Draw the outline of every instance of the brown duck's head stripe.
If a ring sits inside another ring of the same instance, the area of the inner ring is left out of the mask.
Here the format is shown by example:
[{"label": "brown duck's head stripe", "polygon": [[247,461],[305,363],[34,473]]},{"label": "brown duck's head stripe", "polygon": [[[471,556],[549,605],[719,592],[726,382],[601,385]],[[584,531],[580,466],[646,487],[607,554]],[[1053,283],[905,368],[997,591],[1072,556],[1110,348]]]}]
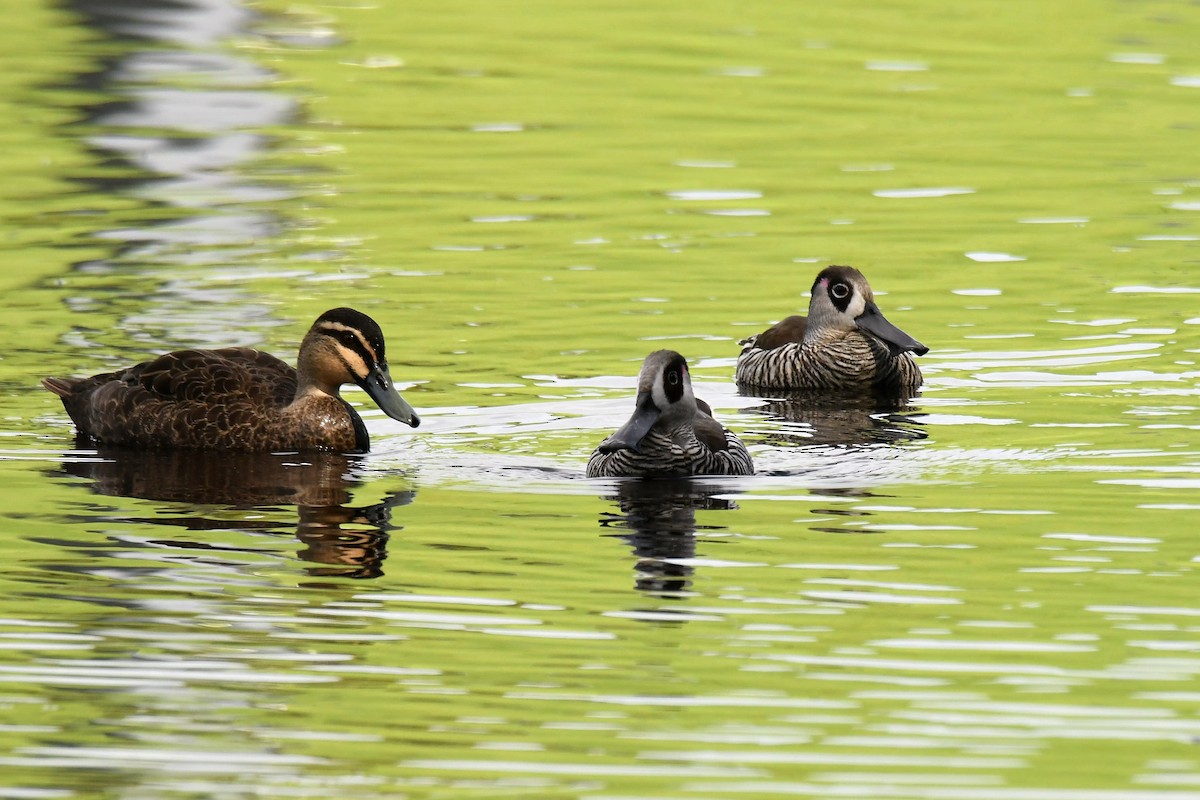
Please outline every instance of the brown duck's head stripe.
[{"label": "brown duck's head stripe", "polygon": [[386,363],[384,337],[378,324],[369,316],[350,308],[336,308],[325,312],[316,322],[314,327],[330,336],[344,346],[354,350],[370,364],[377,363]]}]

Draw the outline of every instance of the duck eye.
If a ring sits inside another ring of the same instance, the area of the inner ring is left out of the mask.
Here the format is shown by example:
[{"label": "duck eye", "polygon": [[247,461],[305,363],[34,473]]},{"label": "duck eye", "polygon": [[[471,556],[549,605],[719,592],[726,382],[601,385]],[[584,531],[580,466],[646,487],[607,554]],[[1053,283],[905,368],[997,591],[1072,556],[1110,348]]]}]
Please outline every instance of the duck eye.
[{"label": "duck eye", "polygon": [[840,300],[849,297],[851,291],[849,285],[843,282],[837,282],[832,285],[830,289],[830,293],[833,298]]},{"label": "duck eye", "polygon": [[680,380],[680,376],[678,372],[674,371],[669,371],[666,376],[668,384],[674,386],[679,384]]}]

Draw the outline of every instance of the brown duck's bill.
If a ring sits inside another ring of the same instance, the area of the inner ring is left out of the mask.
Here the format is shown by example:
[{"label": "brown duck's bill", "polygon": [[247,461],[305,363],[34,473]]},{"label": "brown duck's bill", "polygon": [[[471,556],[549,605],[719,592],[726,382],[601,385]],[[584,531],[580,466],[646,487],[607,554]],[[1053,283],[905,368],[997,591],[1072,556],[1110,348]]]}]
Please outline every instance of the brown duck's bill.
[{"label": "brown duck's bill", "polygon": [[396,390],[388,369],[386,365],[376,364],[367,377],[358,383],[387,415],[412,427],[418,427],[420,423],[420,418],[410,404],[406,402]]},{"label": "brown duck's bill", "polygon": [[874,302],[868,302],[866,306],[864,312],[855,319],[856,325],[861,329],[871,334],[885,343],[896,354],[907,351],[911,351],[918,355],[925,355],[929,349],[894,325],[885,318]]},{"label": "brown duck's bill", "polygon": [[650,393],[640,393],[637,398],[637,406],[633,415],[623,426],[601,443],[598,449],[601,453],[606,454],[625,449],[640,453],[640,443],[653,427],[661,415],[661,411],[655,406]]}]

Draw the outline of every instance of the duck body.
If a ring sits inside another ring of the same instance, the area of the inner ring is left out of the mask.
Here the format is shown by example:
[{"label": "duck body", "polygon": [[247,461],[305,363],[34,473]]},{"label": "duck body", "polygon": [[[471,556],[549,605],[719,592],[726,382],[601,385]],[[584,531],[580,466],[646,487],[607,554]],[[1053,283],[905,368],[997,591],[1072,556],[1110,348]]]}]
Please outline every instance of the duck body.
[{"label": "duck body", "polygon": [[587,477],[641,477],[660,478],[702,475],[753,475],[753,459],[740,439],[714,419],[708,405],[694,397],[685,358],[673,351],[661,350],[648,355],[639,375],[639,388],[634,413],[626,424],[603,441],[588,459]]},{"label": "duck body", "polygon": [[271,354],[243,347],[175,351],[125,369],[84,378],[46,378],[42,384],[59,398],[81,434],[106,445],[145,449],[197,449],[251,451],[309,451],[364,452],[370,449],[369,435],[360,417],[338,392],[343,383],[354,382],[363,387],[388,415],[415,427],[420,419],[394,388],[385,358],[382,332],[371,318],[347,307],[326,312],[312,326],[301,345],[297,370]]},{"label": "duck body", "polygon": [[740,388],[801,391],[806,393],[896,395],[911,396],[923,383],[922,372],[911,354],[924,355],[929,349],[888,321],[874,302],[873,293],[863,274],[852,267],[830,266],[821,272],[813,284],[808,316],[791,316],[760,334],[743,340],[744,348],[737,361],[735,379]]}]

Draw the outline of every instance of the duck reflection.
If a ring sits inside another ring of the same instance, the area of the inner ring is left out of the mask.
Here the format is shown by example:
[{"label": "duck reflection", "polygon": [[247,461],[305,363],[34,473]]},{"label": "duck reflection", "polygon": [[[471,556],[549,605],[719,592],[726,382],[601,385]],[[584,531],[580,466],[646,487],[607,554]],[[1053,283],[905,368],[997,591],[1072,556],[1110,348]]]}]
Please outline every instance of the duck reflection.
[{"label": "duck reflection", "polygon": [[859,445],[900,444],[925,439],[928,435],[920,419],[919,408],[911,405],[907,397],[880,397],[874,398],[817,396],[810,393],[791,392],[764,399],[763,405],[746,409],[743,413],[756,414],[783,425],[763,438],[767,441],[778,444],[833,445]]},{"label": "duck reflection", "polygon": [[694,567],[685,561],[695,558],[695,535],[697,531],[723,530],[723,526],[701,526],[696,523],[696,510],[735,509],[737,504],[716,495],[729,490],[727,486],[690,479],[652,479],[632,478],[618,481],[615,494],[601,497],[616,504],[618,511],[601,514],[600,527],[619,531],[614,533],[628,543],[637,559],[635,587],[650,594],[668,597],[678,596],[688,591]]},{"label": "duck reflection", "polygon": [[[296,536],[306,546],[297,555],[314,565],[306,570],[313,576],[372,578],[382,575],[389,532],[398,528],[391,520],[393,508],[411,503],[416,492],[405,490],[392,493],[377,503],[359,507],[350,505],[355,481],[351,476],[361,457],[334,453],[272,454],[189,451],[150,452],[100,447],[93,457],[64,463],[63,472],[90,480],[92,491],[104,495],[123,496],[191,505],[193,514],[145,519],[155,525],[174,524],[189,530],[242,529],[270,530],[280,527],[277,521],[265,519],[229,521],[224,515],[228,508],[274,510],[279,506],[296,506],[298,516]],[[90,452],[90,443],[78,442],[80,450]],[[189,543],[185,547],[205,546]]]}]

